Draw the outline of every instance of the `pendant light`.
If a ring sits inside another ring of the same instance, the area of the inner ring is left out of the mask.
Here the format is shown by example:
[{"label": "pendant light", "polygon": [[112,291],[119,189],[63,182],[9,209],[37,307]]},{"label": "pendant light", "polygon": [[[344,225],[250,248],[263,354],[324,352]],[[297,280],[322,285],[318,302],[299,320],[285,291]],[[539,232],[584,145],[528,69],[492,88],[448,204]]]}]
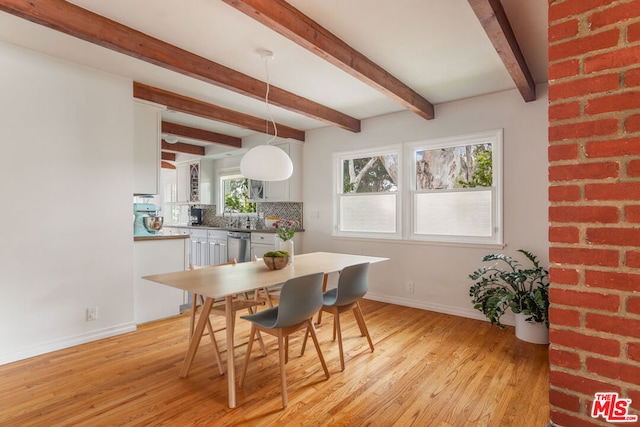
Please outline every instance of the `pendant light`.
[{"label": "pendant light", "polygon": [[266,134],[269,135],[269,121],[273,122],[274,136],[264,145],[259,145],[252,148],[241,158],[240,167],[241,173],[247,178],[255,180],[268,181],[280,181],[288,179],[292,175],[293,169],[292,162],[288,155],[281,149],[270,144],[277,138],[277,128],[276,123],[271,114],[269,102],[269,92],[270,86],[267,62],[274,57],[273,52],[266,50],[260,50],[260,54],[264,60],[267,79],[266,84],[265,102],[269,118],[266,128]]}]

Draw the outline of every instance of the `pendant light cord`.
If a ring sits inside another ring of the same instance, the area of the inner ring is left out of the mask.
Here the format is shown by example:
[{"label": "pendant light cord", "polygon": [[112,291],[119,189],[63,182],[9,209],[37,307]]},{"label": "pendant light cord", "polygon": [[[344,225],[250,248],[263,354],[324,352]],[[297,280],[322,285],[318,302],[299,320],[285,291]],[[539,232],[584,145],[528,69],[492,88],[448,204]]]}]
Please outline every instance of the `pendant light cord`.
[{"label": "pendant light cord", "polygon": [[276,140],[277,134],[277,126],[275,121],[272,115],[269,102],[270,82],[269,72],[267,62],[272,58],[265,56],[264,61],[265,70],[266,76],[266,88],[265,101],[267,109],[268,117],[269,119],[266,124],[266,131],[267,137],[269,134],[268,130],[268,126],[269,120],[273,124],[274,130],[274,134],[272,138],[267,141],[267,146]]}]

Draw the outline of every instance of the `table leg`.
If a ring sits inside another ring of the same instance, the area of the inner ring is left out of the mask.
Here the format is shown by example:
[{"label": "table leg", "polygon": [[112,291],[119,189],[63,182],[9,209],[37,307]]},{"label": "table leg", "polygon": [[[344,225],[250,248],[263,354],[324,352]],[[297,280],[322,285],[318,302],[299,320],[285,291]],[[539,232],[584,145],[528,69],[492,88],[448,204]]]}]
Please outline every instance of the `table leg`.
[{"label": "table leg", "polygon": [[234,351],[234,317],[235,313],[232,309],[232,296],[228,294],[225,298],[226,329],[227,351],[227,369],[228,391],[228,403],[230,408],[236,408],[235,374]]},{"label": "table leg", "polygon": [[207,324],[214,300],[213,298],[206,298],[202,308],[201,313],[189,344],[188,350],[179,375],[181,377],[186,377],[188,373],[198,348],[205,328]]}]

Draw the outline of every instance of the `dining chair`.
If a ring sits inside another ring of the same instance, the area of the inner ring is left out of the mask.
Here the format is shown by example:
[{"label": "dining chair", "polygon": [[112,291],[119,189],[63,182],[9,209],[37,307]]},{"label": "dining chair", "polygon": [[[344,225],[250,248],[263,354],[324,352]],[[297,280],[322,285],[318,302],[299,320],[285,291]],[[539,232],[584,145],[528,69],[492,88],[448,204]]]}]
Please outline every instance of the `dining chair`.
[{"label": "dining chair", "polygon": [[[341,372],[345,369],[342,338],[340,322],[340,314],[352,310],[354,315],[362,336],[366,336],[372,353],[375,349],[366,326],[359,301],[366,293],[368,289],[368,275],[369,263],[363,263],[343,268],[341,272],[338,281],[337,287],[323,293],[323,304],[320,310],[333,314],[334,319],[333,330],[333,340],[336,340],[337,333],[341,368]],[[307,338],[306,333],[302,345],[301,355],[304,354]]]},{"label": "dining chair", "polygon": [[[232,310],[232,329],[235,330],[235,319],[237,311],[247,309],[251,315],[255,306],[263,305],[263,302],[249,298],[248,293],[243,293],[242,297],[234,296],[231,306]],[[223,375],[225,371],[216,338],[215,337],[215,332],[225,331],[226,327],[221,327],[217,329],[213,329],[210,319],[207,319],[207,329],[214,348],[214,355],[219,368],[220,374]],[[190,322],[190,330],[189,341],[193,340],[193,332],[195,327],[197,310],[199,305],[204,305],[204,296],[193,292],[192,297],[192,306]],[[226,311],[224,298],[218,298],[211,309],[211,314],[225,316]],[[190,270],[194,270],[204,268],[213,268],[224,265],[233,265],[237,264],[236,258],[232,258],[229,262],[225,263],[207,266],[195,266],[190,263],[189,266]],[[267,354],[262,338],[259,334],[258,337],[263,354]]]},{"label": "dining chair", "polygon": [[256,333],[261,331],[277,337],[278,342],[282,400],[283,408],[287,407],[288,403],[285,365],[288,360],[288,341],[289,335],[301,329],[306,328],[305,336],[310,334],[314,342],[326,379],[330,376],[317,339],[315,328],[312,321],[313,315],[318,312],[322,305],[322,285],[323,273],[316,273],[287,280],[283,285],[280,295],[279,305],[250,315],[240,316],[251,323],[250,337],[239,383],[240,388],[244,382],[251,353],[252,346]]}]

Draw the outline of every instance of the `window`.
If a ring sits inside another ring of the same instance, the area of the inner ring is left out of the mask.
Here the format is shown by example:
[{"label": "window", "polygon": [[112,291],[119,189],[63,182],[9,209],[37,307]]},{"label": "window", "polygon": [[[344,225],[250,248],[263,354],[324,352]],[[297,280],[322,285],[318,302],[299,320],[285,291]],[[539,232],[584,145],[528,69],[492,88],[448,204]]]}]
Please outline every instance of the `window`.
[{"label": "window", "polygon": [[400,200],[398,196],[400,177],[400,146],[390,148],[344,153],[334,157],[337,172],[336,177],[337,194],[335,216],[336,234],[344,236],[376,236],[388,238],[400,238]]},{"label": "window", "polygon": [[[355,152],[338,153],[334,155],[336,168],[335,235],[341,236],[400,239],[453,243],[502,244],[501,212],[502,208],[501,183],[502,131],[498,130],[470,135],[413,142],[398,146]],[[404,152],[404,167],[400,154]],[[407,177],[403,186],[403,176]]]},{"label": "window", "polygon": [[220,190],[221,199],[220,201],[221,211],[240,213],[252,213],[256,212],[256,204],[249,201],[249,180],[239,173],[230,173],[225,175],[220,176]]}]

